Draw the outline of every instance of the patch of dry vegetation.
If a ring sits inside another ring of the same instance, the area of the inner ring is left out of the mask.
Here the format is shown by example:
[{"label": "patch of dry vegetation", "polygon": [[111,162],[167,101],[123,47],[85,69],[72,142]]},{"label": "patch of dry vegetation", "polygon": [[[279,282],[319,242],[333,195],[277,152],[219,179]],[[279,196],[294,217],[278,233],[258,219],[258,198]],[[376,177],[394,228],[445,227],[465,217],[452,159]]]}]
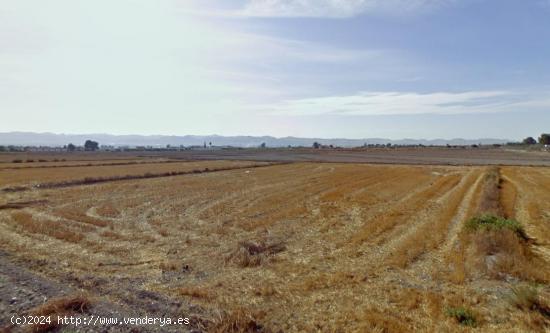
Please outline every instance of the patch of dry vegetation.
[{"label": "patch of dry vegetation", "polygon": [[465,226],[468,233],[475,255],[474,263],[480,270],[493,278],[505,279],[509,275],[515,276],[524,279],[539,281],[545,281],[547,273],[540,269],[540,260],[532,251],[530,247],[529,240],[523,226],[516,221],[498,217],[491,215],[484,215],[470,219]]},{"label": "patch of dry vegetation", "polygon": [[419,206],[425,205],[431,199],[439,196],[445,193],[457,185],[460,180],[461,176],[457,175],[450,175],[439,178],[429,187],[410,197],[400,205],[393,207],[389,210],[381,212],[371,223],[365,223],[359,231],[354,236],[352,241],[358,244],[374,238],[394,228],[398,225],[404,223],[417,211]]},{"label": "patch of dry vegetation", "polygon": [[[6,240],[5,251],[24,257],[39,259],[54,257],[50,249],[61,244],[54,239],[32,237],[9,216],[17,212],[33,214],[36,220],[58,217],[63,227],[87,236],[67,258],[68,268],[56,271],[50,267],[42,267],[44,275],[66,278],[67,272],[82,281],[93,275],[101,283],[100,292],[111,292],[114,301],[127,302],[126,296],[142,288],[190,306],[189,316],[199,316],[197,328],[206,332],[395,332],[428,331],[438,332],[473,331],[469,324],[469,312],[474,314],[476,330],[481,332],[544,331],[547,288],[541,286],[536,298],[528,293],[509,303],[502,292],[521,279],[543,281],[534,271],[547,272],[546,266],[530,261],[536,241],[521,235],[520,229],[532,237],[530,213],[522,211],[530,191],[542,199],[549,189],[542,186],[519,192],[514,212],[524,229],[515,228],[513,223],[477,221],[476,226],[464,227],[468,218],[478,213],[478,206],[491,207],[499,195],[487,199],[488,188],[500,190],[493,176],[483,176],[484,168],[385,166],[342,164],[299,163],[251,170],[237,170],[186,177],[147,179],[89,187],[77,186],[62,189],[3,194],[10,197],[2,202],[35,200],[49,194],[48,204],[16,211],[0,210],[0,241]],[[544,216],[548,204],[533,200],[537,216]],[[519,184],[517,175],[507,175],[513,185]],[[103,218],[115,227],[96,222]],[[30,216],[27,222],[31,226],[37,222]]]},{"label": "patch of dry vegetation", "polygon": [[220,312],[212,319],[208,325],[207,331],[210,333],[271,333],[273,331],[263,326],[259,323],[258,315],[241,308],[229,312],[225,311]]},{"label": "patch of dry vegetation", "polygon": [[37,219],[33,218],[32,214],[25,212],[16,212],[11,215],[9,222],[13,226],[28,233],[45,235],[51,237],[68,242],[75,243],[79,243],[84,237],[83,235],[68,228],[62,223],[58,221],[43,219]]},{"label": "patch of dry vegetation", "polygon": [[179,295],[202,299],[209,299],[213,297],[212,293],[209,291],[207,287],[201,286],[195,286],[191,287],[183,287],[178,289],[177,292]]},{"label": "patch of dry vegetation", "polygon": [[550,295],[547,294],[543,296],[537,287],[526,285],[518,285],[520,286],[513,287],[509,296],[509,300],[511,305],[520,310],[527,313],[527,323],[530,328],[537,331],[541,331],[550,329]]},{"label": "patch of dry vegetation", "polygon": [[522,279],[543,282],[550,281],[550,272],[539,268],[545,266],[541,258],[532,251],[530,241],[522,225],[517,220],[502,218],[503,212],[500,193],[501,176],[499,168],[491,168],[486,174],[477,212],[481,214],[472,218],[465,224],[465,234],[464,239],[471,247],[469,262],[471,266],[493,278],[504,279],[511,275]]},{"label": "patch of dry vegetation", "polygon": [[259,241],[242,241],[238,243],[237,248],[226,256],[226,262],[232,262],[241,267],[255,267],[269,262],[275,254],[282,252],[286,248],[283,242],[271,239],[263,239]]},{"label": "patch of dry vegetation", "polygon": [[[456,215],[466,193],[475,180],[475,174],[465,180],[463,184],[452,193],[446,202],[442,203],[428,220],[423,224],[415,228],[412,233],[398,244],[396,249],[392,252],[391,263],[399,267],[404,268],[425,254],[438,248],[446,238],[449,230],[449,226]],[[460,185],[456,182],[455,186]]]},{"label": "patch of dry vegetation", "polygon": [[498,167],[492,167],[486,172],[483,183],[481,195],[477,210],[481,214],[489,214],[497,216],[502,216],[502,208],[500,204],[500,195],[501,181],[500,171]]},{"label": "patch of dry vegetation", "polygon": [[65,219],[86,224],[92,225],[98,227],[106,227],[113,224],[107,221],[90,216],[87,215],[76,207],[71,206],[69,207],[65,207],[62,209],[55,211],[56,215]]},{"label": "patch of dry vegetation", "polygon": [[52,299],[45,303],[29,311],[29,315],[34,316],[50,316],[52,322],[44,324],[30,326],[30,330],[33,332],[48,332],[54,329],[58,326],[57,320],[57,316],[63,316],[71,314],[83,314],[91,308],[91,300],[85,295],[80,294],[78,295],[68,296]]},{"label": "patch of dry vegetation", "polygon": [[204,162],[187,162],[152,164],[111,165],[99,166],[69,166],[62,168],[33,168],[20,170],[16,169],[0,169],[0,186],[5,186],[2,191],[9,192],[33,189],[50,189],[127,180],[158,178],[182,175],[231,170],[241,168],[255,168],[273,164],[265,162],[230,161],[206,161]]}]

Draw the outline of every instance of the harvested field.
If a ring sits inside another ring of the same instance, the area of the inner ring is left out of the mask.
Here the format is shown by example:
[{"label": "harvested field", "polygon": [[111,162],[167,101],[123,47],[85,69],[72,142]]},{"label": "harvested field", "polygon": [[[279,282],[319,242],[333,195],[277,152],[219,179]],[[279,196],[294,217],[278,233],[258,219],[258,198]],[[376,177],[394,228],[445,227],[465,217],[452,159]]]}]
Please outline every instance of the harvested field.
[{"label": "harvested field", "polygon": [[104,177],[129,176],[144,175],[148,173],[153,174],[160,174],[168,172],[183,172],[187,171],[222,168],[231,168],[256,164],[261,165],[261,162],[252,163],[244,161],[211,161],[209,162],[188,162],[170,163],[166,162],[152,163],[146,163],[115,165],[111,164],[96,166],[83,166],[35,168],[13,169],[0,169],[0,188],[5,187],[42,184],[90,178],[89,179]]},{"label": "harvested field", "polygon": [[[116,304],[133,313],[147,314],[184,315],[191,318],[190,330],[210,332],[399,332],[414,331],[437,332],[543,332],[550,329],[547,309],[550,292],[550,173],[546,168],[524,167],[385,165],[343,163],[297,163],[251,168],[252,162],[206,161],[181,163],[40,169],[0,170],[2,185],[24,185],[36,182],[65,181],[90,175],[98,176],[232,166],[239,169],[158,178],[129,180],[63,188],[1,193],[0,226],[0,261],[8,262],[3,293],[20,288],[14,278],[14,264],[56,284],[64,284],[97,300],[84,312],[104,311],[100,304]],[[494,235],[467,230],[470,217],[491,212],[520,222],[529,240],[518,240],[508,232],[509,242],[518,246],[507,250],[510,257],[527,258],[525,269],[540,272],[522,275],[498,265],[500,259],[481,251],[476,240]],[[40,309],[41,290],[22,310]],[[0,312],[7,313],[12,305],[0,293]],[[9,316],[1,314],[0,319],[6,327]]]}]

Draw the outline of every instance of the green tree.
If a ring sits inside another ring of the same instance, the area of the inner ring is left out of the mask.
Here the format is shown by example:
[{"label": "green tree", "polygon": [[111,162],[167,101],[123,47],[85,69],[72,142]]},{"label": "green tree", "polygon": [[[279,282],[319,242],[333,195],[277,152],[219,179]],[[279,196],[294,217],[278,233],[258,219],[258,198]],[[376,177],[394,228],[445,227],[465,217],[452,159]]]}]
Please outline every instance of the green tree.
[{"label": "green tree", "polygon": [[322,146],[317,142],[314,142],[312,146],[313,146],[314,149],[318,149]]},{"label": "green tree", "polygon": [[532,144],[536,144],[538,142],[532,137],[528,137],[523,140],[523,144],[532,145]]},{"label": "green tree", "polygon": [[70,143],[67,145],[67,149],[68,151],[72,151],[76,150],[76,146],[74,144]]},{"label": "green tree", "polygon": [[545,145],[549,145],[550,143],[550,134],[543,133],[539,138],[539,143]]},{"label": "green tree", "polygon": [[84,147],[86,151],[94,151],[98,149],[99,147],[99,146],[98,142],[90,140],[86,140]]}]

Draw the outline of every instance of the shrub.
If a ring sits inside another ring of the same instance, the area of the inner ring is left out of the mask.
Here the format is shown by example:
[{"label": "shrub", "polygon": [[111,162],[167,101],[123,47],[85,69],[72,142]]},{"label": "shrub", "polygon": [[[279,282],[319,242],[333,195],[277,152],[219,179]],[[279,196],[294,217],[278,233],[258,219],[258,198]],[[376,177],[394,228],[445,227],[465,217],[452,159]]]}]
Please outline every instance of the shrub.
[{"label": "shrub", "polygon": [[15,159],[11,161],[13,162],[11,163],[21,163],[24,161],[20,159]]},{"label": "shrub", "polygon": [[474,327],[478,324],[477,323],[476,317],[472,311],[467,308],[460,306],[462,307],[455,307],[447,308],[445,312],[446,312],[446,315],[452,318],[457,322],[462,325],[467,326]]},{"label": "shrub", "polygon": [[528,237],[524,229],[521,224],[517,221],[512,219],[507,219],[499,217],[492,215],[481,215],[483,216],[472,217],[466,224],[466,228],[471,231],[482,230],[500,230],[507,229],[513,232],[520,238],[524,240],[528,240]]}]

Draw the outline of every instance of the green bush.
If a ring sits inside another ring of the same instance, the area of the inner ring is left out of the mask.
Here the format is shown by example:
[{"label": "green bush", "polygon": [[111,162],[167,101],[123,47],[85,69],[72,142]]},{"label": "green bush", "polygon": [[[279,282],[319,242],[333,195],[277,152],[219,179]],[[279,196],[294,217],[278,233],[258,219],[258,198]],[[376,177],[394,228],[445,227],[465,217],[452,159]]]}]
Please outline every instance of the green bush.
[{"label": "green bush", "polygon": [[529,239],[522,225],[518,221],[495,216],[493,215],[482,215],[470,219],[466,224],[466,228],[473,231],[482,229],[489,230],[497,230],[508,229],[512,231],[519,237],[525,240]]},{"label": "green bush", "polygon": [[473,312],[470,310],[464,307],[455,307],[451,308],[447,308],[446,311],[446,315],[453,318],[460,324],[466,326],[474,327],[477,325],[477,321],[475,316]]}]

